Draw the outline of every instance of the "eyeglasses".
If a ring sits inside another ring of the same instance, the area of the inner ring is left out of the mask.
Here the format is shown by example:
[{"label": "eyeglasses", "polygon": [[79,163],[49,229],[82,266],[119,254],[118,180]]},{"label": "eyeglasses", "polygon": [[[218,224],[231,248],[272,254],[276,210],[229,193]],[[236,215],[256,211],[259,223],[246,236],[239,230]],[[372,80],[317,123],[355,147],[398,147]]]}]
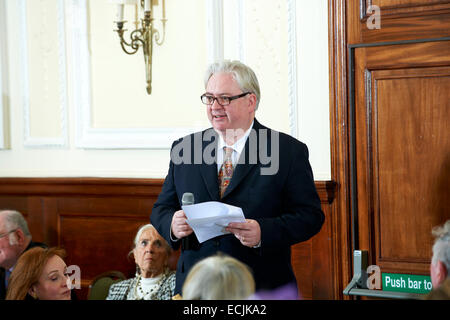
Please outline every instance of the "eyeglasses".
[{"label": "eyeglasses", "polygon": [[0,239],[10,234],[11,233],[15,232],[16,230],[17,232],[17,228],[15,229],[14,229],[10,231],[0,234]]},{"label": "eyeglasses", "polygon": [[223,96],[215,97],[211,95],[205,94],[207,93],[204,94],[200,97],[203,104],[210,105],[212,105],[216,99],[218,104],[222,106],[226,106],[230,104],[232,100],[234,100],[245,96],[249,94],[251,94],[251,92],[246,92],[239,95],[229,97],[227,96]]}]

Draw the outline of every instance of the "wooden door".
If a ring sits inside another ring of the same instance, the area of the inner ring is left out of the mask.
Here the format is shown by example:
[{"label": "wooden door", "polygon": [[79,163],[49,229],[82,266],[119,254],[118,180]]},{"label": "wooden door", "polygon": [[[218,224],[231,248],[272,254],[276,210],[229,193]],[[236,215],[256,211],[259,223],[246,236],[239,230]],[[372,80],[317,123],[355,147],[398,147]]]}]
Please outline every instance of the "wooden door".
[{"label": "wooden door", "polygon": [[450,95],[450,1],[436,0],[329,0],[330,26],[330,79],[332,179],[338,183],[335,205],[336,235],[334,241],[335,254],[341,258],[336,265],[336,277],[342,291],[351,280],[353,271],[353,249],[368,250],[370,264],[379,265],[381,272],[429,275],[433,239],[431,233],[432,228],[450,219]]},{"label": "wooden door", "polygon": [[441,224],[450,218],[449,184],[450,180],[450,42],[444,41],[389,45],[388,46],[355,48],[355,153],[356,157],[358,242],[359,249],[369,251],[369,262],[379,266],[383,272],[398,273],[428,274],[433,240],[431,234],[432,227]]}]

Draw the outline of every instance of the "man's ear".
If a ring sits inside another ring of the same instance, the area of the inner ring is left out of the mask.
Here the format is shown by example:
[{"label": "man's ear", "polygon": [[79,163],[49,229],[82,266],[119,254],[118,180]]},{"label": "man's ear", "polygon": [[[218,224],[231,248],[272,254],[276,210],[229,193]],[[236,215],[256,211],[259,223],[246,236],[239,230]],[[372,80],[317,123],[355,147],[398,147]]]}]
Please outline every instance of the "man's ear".
[{"label": "man's ear", "polygon": [[252,93],[252,94],[249,95],[249,100],[248,98],[249,104],[249,108],[250,106],[252,110],[251,110],[252,112],[256,110],[256,104],[257,100],[256,95]]},{"label": "man's ear", "polygon": [[448,274],[448,271],[445,266],[443,262],[441,261],[437,261],[436,274],[436,276],[438,283],[442,283],[446,278]]},{"label": "man's ear", "polygon": [[25,241],[26,238],[22,230],[20,229],[21,228],[17,229],[15,233],[17,238],[15,239],[17,239],[17,243],[20,245],[22,245]]}]

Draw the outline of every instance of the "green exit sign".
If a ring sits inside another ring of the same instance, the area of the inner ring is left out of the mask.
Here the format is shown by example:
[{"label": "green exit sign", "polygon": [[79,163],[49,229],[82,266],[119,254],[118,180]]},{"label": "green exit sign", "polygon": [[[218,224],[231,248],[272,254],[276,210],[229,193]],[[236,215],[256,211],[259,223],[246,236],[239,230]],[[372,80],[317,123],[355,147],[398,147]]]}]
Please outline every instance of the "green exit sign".
[{"label": "green exit sign", "polygon": [[423,294],[429,293],[432,289],[432,285],[430,276],[416,275],[402,274],[382,273],[382,287],[384,291],[393,291],[414,293]]}]

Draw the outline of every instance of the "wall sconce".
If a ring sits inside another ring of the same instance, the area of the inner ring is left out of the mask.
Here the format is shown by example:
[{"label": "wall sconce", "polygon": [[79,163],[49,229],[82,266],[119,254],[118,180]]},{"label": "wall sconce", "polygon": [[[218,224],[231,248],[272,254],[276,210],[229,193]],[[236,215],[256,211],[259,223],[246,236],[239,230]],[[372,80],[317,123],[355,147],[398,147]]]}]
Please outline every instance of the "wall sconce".
[{"label": "wall sconce", "polygon": [[[167,20],[165,14],[165,0],[160,0],[162,3],[162,17],[160,20],[162,23],[162,37],[159,30],[154,27],[153,8],[158,5],[158,0],[110,0],[112,2],[117,4],[117,13],[116,20],[117,30],[115,30],[118,34],[120,38],[120,43],[124,52],[130,55],[135,54],[141,46],[143,49],[146,71],[147,93],[150,95],[152,91],[151,83],[152,79],[152,63],[153,39],[155,39],[155,43],[159,45],[163,44],[165,37],[165,25]],[[127,21],[124,20],[124,4],[131,4],[135,5],[135,30],[130,33],[130,42],[127,42],[124,38],[124,34],[127,29],[124,29],[124,25]],[[139,23],[139,13],[142,15]]]}]

